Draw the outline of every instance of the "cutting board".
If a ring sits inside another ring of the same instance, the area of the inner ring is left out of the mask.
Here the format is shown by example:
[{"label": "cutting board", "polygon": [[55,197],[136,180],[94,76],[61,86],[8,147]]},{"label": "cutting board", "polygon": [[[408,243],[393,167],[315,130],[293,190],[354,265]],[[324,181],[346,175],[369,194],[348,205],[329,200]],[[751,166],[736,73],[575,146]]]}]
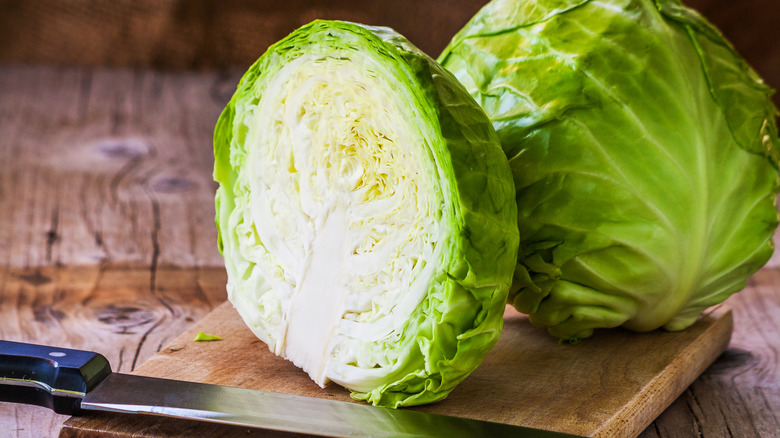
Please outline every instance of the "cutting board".
[{"label": "cutting board", "polygon": [[[574,345],[561,344],[544,330],[531,325],[525,317],[507,306],[504,317],[505,327],[499,342],[476,371],[465,380],[441,403],[414,408],[422,411],[527,426],[593,437],[633,437],[638,435],[708,367],[728,345],[733,325],[730,308],[720,306],[709,310],[695,325],[682,332],[657,331],[639,334],[619,329],[597,331],[593,337]],[[335,400],[352,401],[347,391],[335,385],[320,389],[298,368],[269,352],[268,348],[249,331],[231,305],[225,302],[137,369],[135,374],[243,387]],[[99,414],[66,420],[60,437],[125,436],[275,436],[279,433],[153,417],[109,414]],[[193,342],[198,331],[221,336],[223,340],[210,342]]]}]

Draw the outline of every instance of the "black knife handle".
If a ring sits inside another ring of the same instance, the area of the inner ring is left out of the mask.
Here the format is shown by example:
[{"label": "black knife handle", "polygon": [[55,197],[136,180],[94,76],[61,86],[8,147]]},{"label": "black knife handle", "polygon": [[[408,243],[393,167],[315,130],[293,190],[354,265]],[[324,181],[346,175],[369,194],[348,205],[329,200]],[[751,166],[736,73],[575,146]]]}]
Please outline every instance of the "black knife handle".
[{"label": "black knife handle", "polygon": [[98,353],[39,345],[0,340],[0,401],[31,404],[47,407],[60,414],[76,414],[80,409],[80,402],[86,394],[111,373],[111,367],[106,358]]}]

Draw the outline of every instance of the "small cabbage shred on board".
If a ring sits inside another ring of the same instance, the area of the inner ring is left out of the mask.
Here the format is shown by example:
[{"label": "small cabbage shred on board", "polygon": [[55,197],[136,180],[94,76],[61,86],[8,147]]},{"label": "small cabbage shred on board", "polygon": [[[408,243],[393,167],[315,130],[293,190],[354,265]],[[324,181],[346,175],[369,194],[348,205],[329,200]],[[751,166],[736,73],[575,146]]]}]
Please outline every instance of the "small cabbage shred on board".
[{"label": "small cabbage shred on board", "polygon": [[575,341],[592,335],[595,329],[621,326],[637,331],[684,329],[694,323],[705,308],[718,304],[746,285],[746,279],[767,262],[775,249],[772,240],[777,224],[778,157],[780,150],[772,92],[713,25],[677,0],[493,0],[472,18],[439,57],[439,62],[459,79],[488,114],[500,138],[514,175],[521,242],[509,301],[535,324],[564,340]]},{"label": "small cabbage shred on board", "polygon": [[304,370],[321,387],[332,381],[349,389],[353,397],[377,405],[396,407],[429,403],[442,399],[479,364],[501,334],[503,313],[518,249],[514,188],[509,167],[488,117],[454,77],[391,29],[318,19],[275,44],[247,71],[217,124],[214,140],[217,220],[220,248],[228,271],[228,298],[249,327],[271,350]]}]

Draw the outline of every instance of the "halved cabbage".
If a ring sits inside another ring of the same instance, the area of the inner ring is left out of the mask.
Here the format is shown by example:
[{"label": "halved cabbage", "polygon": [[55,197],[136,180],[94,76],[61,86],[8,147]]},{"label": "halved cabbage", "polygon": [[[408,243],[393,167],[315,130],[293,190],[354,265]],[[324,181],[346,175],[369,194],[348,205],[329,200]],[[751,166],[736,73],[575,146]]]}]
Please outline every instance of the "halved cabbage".
[{"label": "halved cabbage", "polygon": [[251,330],[277,354],[297,364],[321,387],[333,381],[351,390],[356,399],[391,407],[427,403],[443,398],[478,365],[499,337],[506,297],[514,268],[518,241],[512,176],[496,135],[483,111],[451,75],[391,29],[331,21],[314,21],[271,47],[246,73],[219,120],[215,131],[216,220],[228,276],[228,297]]}]

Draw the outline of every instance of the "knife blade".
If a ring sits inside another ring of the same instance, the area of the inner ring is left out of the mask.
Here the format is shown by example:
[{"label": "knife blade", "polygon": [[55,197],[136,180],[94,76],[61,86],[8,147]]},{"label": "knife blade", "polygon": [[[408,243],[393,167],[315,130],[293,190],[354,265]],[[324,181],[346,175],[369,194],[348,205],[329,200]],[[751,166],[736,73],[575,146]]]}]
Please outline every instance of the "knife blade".
[{"label": "knife blade", "polygon": [[272,430],[302,433],[311,435],[352,437],[357,436],[437,436],[458,437],[503,436],[554,438],[573,437],[569,434],[525,427],[421,412],[408,409],[393,409],[361,404],[225,386],[150,377],[112,372],[109,362],[103,355],[93,352],[0,340],[0,401],[32,404],[47,407],[60,414],[81,415],[93,411],[155,415]]}]

